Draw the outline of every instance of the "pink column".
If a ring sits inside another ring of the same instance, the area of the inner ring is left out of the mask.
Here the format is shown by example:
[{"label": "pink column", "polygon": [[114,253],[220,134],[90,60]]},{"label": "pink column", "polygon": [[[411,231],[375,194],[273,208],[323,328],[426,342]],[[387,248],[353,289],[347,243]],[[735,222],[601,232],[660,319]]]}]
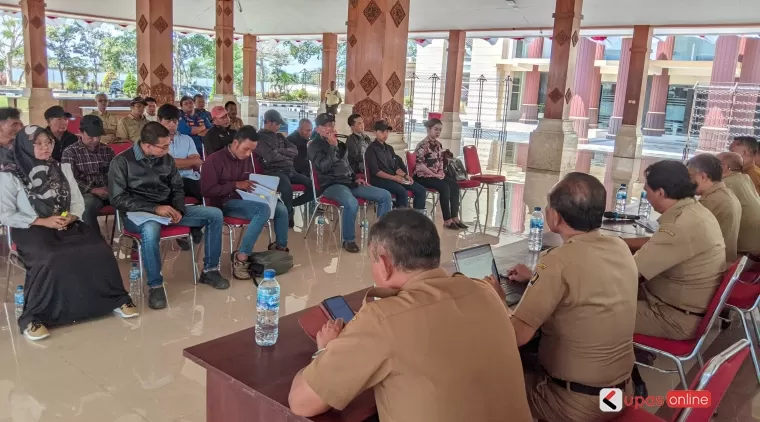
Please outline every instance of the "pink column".
[{"label": "pink column", "polygon": [[630,51],[632,43],[632,38],[624,38],[622,41],[621,53],[615,91],[615,96],[612,115],[610,119],[607,139],[615,139],[617,132],[621,125],[625,102],[626,90],[629,69],[630,57]]},{"label": "pink column", "polygon": [[[534,65],[532,70],[525,73],[525,80],[522,99],[520,123],[528,123],[533,124],[538,123],[538,100],[540,80],[540,73],[537,65]],[[535,59],[542,57],[544,40],[542,36],[530,42],[528,49],[528,58]]]},{"label": "pink column", "polygon": [[[594,67],[594,77],[591,89],[590,96],[589,119],[589,128],[594,129],[598,127],[599,110],[601,90],[601,69],[598,67]],[[602,43],[597,43],[596,47],[595,60],[604,60],[605,47]]]},{"label": "pink column", "polygon": [[[525,184],[512,184],[511,209],[509,219],[509,223],[510,231],[516,233],[521,233],[525,231],[526,205],[524,201]],[[526,169],[529,143],[521,143],[516,145],[516,163],[523,171]]]},{"label": "pink column", "polygon": [[[729,105],[725,105],[732,101],[729,93],[709,94],[704,124],[701,129],[698,150],[718,152],[725,150],[728,134]],[[719,36],[716,45],[710,83],[716,85],[734,83],[737,66],[740,39],[737,35]]]},{"label": "pink column", "polygon": [[[670,79],[668,69],[663,69],[661,75],[653,75],[650,93],[649,106],[642,131],[644,135],[651,136],[662,136],[665,130],[665,113]],[[672,60],[675,38],[674,36],[669,36],[657,45],[656,60]]]},{"label": "pink column", "polygon": [[[755,91],[747,90],[742,90],[740,86],[737,92],[734,103],[734,109],[730,125],[732,133],[736,133],[753,134],[755,113],[758,101],[758,96],[751,94]],[[740,56],[742,65],[740,75],[737,81],[741,84],[751,84],[755,85],[760,84],[760,39],[754,38],[742,38],[742,44],[743,50]]]},{"label": "pink column", "polygon": [[[589,107],[590,103],[592,86],[595,80],[594,63],[596,52],[596,43],[587,38],[581,38],[578,48],[576,62],[574,82],[575,90],[570,105],[570,118],[573,122],[574,129],[578,137],[578,144],[588,144],[589,117]],[[590,156],[587,154],[579,154],[575,170],[588,173],[590,169]]]}]

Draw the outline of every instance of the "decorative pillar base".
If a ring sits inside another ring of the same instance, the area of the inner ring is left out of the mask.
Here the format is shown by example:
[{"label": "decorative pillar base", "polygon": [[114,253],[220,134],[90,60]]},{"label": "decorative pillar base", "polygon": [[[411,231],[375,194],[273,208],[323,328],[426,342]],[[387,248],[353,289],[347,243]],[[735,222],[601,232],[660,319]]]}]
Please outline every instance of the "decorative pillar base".
[{"label": "decorative pillar base", "polygon": [[[349,136],[352,132],[350,127],[348,124],[348,119],[353,113],[353,105],[349,104],[340,104],[338,112],[335,117],[335,127],[338,133],[344,135]],[[367,129],[372,129],[370,128],[364,128]]]},{"label": "decorative pillar base", "polygon": [[526,172],[523,194],[523,202],[527,208],[526,212],[531,213],[535,207],[541,207],[543,210],[547,202],[547,194],[552,188],[567,172],[546,171],[540,170],[531,170]]},{"label": "decorative pillar base", "polygon": [[53,90],[50,88],[25,88],[22,96],[18,98],[16,103],[21,112],[21,120],[27,124],[32,124],[42,126],[48,126],[44,117],[44,113],[50,106],[59,105],[59,101],[53,97]]},{"label": "decorative pillar base", "polygon": [[235,95],[227,94],[215,94],[209,101],[208,109],[215,106],[224,106],[226,102],[231,101],[238,103],[237,97]]},{"label": "decorative pillar base", "polygon": [[521,104],[521,118],[519,119],[519,123],[530,124],[538,124],[538,104]]},{"label": "decorative pillar base", "polygon": [[660,112],[656,112],[648,111],[645,120],[644,128],[642,129],[642,133],[647,136],[653,136],[660,137],[664,134],[665,130],[665,113]]},{"label": "decorative pillar base", "polygon": [[588,128],[591,129],[597,129],[598,127],[599,109],[597,108],[589,108],[589,121]]},{"label": "decorative pillar base", "polygon": [[616,135],[618,132],[622,124],[622,117],[616,116],[612,116],[609,121],[609,125],[607,133],[606,138],[612,140],[616,139]]},{"label": "decorative pillar base", "polygon": [[530,135],[527,165],[529,169],[559,172],[564,171],[572,171],[575,167],[578,139],[571,120],[544,119],[539,120],[538,127]]},{"label": "decorative pillar base", "polygon": [[639,127],[632,125],[621,125],[615,139],[615,144],[612,162],[612,167],[611,176],[615,187],[622,183],[628,183],[633,180],[637,179],[640,171],[643,137]]},{"label": "decorative pillar base", "polygon": [[462,126],[459,112],[444,112],[441,119],[442,125],[442,131],[439,139],[444,149],[450,149],[455,156],[461,155],[461,150]]},{"label": "decorative pillar base", "polygon": [[326,103],[324,102],[320,102],[318,107],[317,114],[327,113],[326,112]]},{"label": "decorative pillar base", "polygon": [[[404,153],[408,147],[403,133],[395,132],[391,132],[386,142],[388,145],[392,146],[396,154],[405,159],[405,155]],[[369,134],[370,138],[374,140],[374,134]]]},{"label": "decorative pillar base", "polygon": [[259,129],[259,105],[257,101],[256,97],[242,97],[242,101],[239,103],[239,107],[238,114],[242,120],[244,124],[253,126]]}]

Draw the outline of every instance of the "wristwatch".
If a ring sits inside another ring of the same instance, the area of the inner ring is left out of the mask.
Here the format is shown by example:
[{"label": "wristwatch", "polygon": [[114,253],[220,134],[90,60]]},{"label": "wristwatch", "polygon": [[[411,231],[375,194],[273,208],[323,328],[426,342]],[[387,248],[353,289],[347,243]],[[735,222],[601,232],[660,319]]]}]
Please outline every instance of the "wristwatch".
[{"label": "wristwatch", "polygon": [[318,350],[311,356],[312,360],[319,356],[325,349],[326,348],[322,348]]}]

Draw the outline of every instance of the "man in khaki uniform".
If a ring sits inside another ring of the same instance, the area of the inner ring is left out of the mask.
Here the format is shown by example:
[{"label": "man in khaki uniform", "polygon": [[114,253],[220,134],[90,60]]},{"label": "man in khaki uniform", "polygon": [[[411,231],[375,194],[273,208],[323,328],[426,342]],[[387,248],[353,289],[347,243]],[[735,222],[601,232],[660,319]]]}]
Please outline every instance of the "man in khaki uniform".
[{"label": "man in khaki uniform", "polygon": [[129,141],[136,142],[140,140],[140,133],[143,127],[148,121],[144,115],[144,110],[147,103],[140,97],[135,97],[130,104],[131,109],[130,114],[120,120],[117,126],[116,137],[124,141]]},{"label": "man in khaki uniform", "polygon": [[706,153],[697,155],[690,160],[687,165],[691,179],[696,185],[696,194],[701,196],[699,202],[714,215],[720,226],[725,245],[727,268],[737,259],[737,247],[742,209],[739,201],[731,190],[726,187],[722,180],[723,171],[721,162],[715,155]]},{"label": "man in khaki uniform", "polygon": [[105,93],[98,93],[95,98],[97,108],[91,114],[98,116],[102,120],[105,133],[101,138],[101,143],[108,144],[113,142],[116,140],[115,136],[119,118],[114,114],[106,110],[110,101]]},{"label": "man in khaki uniform", "polygon": [[332,408],[343,409],[364,390],[374,389],[380,422],[474,422],[531,421],[517,344],[507,308],[489,283],[460,275],[450,276],[440,266],[440,241],[434,222],[411,209],[399,209],[388,213],[371,227],[369,245],[373,277],[379,288],[370,290],[367,296],[380,296],[384,299],[365,303],[354,319],[343,328],[342,322],[328,322],[317,336],[318,349],[313,361],[294,378],[289,397],[291,409],[296,415],[313,416]]},{"label": "man in khaki uniform", "polygon": [[601,412],[599,404],[599,393],[602,388],[619,388],[631,392],[630,374],[634,364],[633,338],[638,278],[635,263],[626,245],[619,237],[602,235],[600,231],[606,200],[606,189],[596,177],[582,173],[570,173],[554,187],[547,197],[546,220],[549,229],[562,237],[564,244],[546,252],[541,258],[534,273],[522,264],[510,270],[509,277],[512,281],[530,282],[512,317],[518,344],[522,346],[530,341],[537,330],[541,329],[537,363],[529,363],[529,356],[525,360],[526,389],[533,417],[544,421],[602,421],[611,419],[618,414]]},{"label": "man in khaki uniform", "polygon": [[748,253],[754,255],[760,255],[760,198],[754,189],[753,185],[748,175],[741,173],[741,158],[738,154],[729,152],[724,152],[717,155],[722,162],[723,176],[724,182],[728,189],[732,191],[737,198],[741,206],[741,216],[738,239],[738,253]]},{"label": "man in khaki uniform", "polygon": [[757,193],[760,194],[760,168],[754,163],[758,152],[758,142],[756,138],[752,136],[737,136],[733,141],[729,147],[730,151],[738,154],[742,159],[742,172],[747,175],[748,175]]}]

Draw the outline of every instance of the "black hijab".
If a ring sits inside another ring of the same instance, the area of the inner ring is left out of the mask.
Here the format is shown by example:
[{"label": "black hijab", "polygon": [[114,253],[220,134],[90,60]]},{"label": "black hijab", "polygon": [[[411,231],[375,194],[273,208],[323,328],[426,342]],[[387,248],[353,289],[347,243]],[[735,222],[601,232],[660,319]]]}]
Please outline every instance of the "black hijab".
[{"label": "black hijab", "polygon": [[69,184],[61,169],[61,165],[51,157],[47,160],[40,160],[35,157],[34,150],[34,143],[39,134],[46,133],[53,142],[53,136],[44,128],[37,126],[32,125],[22,128],[16,135],[11,153],[0,154],[0,171],[12,173],[22,182],[29,201],[39,217],[46,218],[69,210],[71,198],[71,193]]}]

